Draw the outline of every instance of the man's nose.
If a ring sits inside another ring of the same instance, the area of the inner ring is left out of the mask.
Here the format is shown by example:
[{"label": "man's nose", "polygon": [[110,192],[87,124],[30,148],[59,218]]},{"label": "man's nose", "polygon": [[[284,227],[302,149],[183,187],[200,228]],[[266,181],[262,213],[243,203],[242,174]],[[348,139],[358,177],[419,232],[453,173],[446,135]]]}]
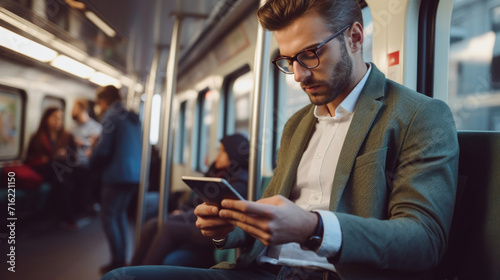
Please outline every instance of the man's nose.
[{"label": "man's nose", "polygon": [[294,61],[293,64],[294,78],[296,82],[302,82],[303,80],[311,75],[311,70],[302,66],[298,61]]}]

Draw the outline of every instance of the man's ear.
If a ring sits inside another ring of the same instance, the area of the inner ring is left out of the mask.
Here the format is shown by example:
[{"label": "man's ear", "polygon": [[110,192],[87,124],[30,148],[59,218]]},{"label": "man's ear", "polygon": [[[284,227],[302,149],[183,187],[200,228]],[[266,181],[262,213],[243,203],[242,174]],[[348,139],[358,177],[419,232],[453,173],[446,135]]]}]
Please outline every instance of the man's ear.
[{"label": "man's ear", "polygon": [[364,39],[364,31],[362,25],[358,22],[354,22],[348,30],[348,31],[346,35],[347,41],[346,39],[347,46],[350,50],[352,54],[353,53],[361,52],[362,46]]}]

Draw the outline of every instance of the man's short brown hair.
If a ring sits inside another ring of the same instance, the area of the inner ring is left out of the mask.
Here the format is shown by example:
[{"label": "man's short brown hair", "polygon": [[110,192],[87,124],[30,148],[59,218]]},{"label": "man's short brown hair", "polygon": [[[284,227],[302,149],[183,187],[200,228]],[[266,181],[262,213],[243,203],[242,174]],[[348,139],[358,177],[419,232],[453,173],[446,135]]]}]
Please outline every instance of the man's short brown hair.
[{"label": "man's short brown hair", "polygon": [[[317,13],[321,16],[331,32],[335,32],[348,25],[358,22],[363,26],[363,19],[360,6],[357,0],[269,0],[258,10],[257,15],[259,21],[263,28],[272,31],[280,30],[290,25],[295,20],[300,17],[309,13]],[[339,36],[339,39],[343,40],[343,36]]]},{"label": "man's short brown hair", "polygon": [[121,97],[119,91],[116,87],[112,85],[107,85],[109,86],[102,87],[98,89],[97,94],[97,99],[103,100],[107,103],[106,104],[110,105],[116,101],[121,101]]}]

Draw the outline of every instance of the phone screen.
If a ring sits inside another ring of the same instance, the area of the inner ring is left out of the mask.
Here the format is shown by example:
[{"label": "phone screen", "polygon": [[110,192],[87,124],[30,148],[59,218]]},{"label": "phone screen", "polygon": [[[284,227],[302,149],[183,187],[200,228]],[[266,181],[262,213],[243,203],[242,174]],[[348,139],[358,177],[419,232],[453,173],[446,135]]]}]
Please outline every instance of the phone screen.
[{"label": "phone screen", "polygon": [[239,193],[235,191],[233,187],[225,180],[221,178],[205,177],[198,177],[182,176],[182,180],[202,199],[205,203],[221,207],[221,201],[224,199],[231,199],[244,200]]}]

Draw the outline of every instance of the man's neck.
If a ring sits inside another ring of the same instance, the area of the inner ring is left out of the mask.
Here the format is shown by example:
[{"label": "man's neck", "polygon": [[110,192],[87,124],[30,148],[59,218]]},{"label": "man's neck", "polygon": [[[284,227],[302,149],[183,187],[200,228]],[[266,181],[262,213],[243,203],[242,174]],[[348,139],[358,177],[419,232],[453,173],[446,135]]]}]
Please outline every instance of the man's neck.
[{"label": "man's neck", "polygon": [[362,60],[360,62],[354,65],[353,70],[353,76],[352,80],[339,95],[336,99],[325,105],[328,110],[330,114],[330,116],[334,117],[335,116],[335,112],[337,108],[345,99],[351,92],[361,80],[367,72],[368,68],[367,64]]}]

